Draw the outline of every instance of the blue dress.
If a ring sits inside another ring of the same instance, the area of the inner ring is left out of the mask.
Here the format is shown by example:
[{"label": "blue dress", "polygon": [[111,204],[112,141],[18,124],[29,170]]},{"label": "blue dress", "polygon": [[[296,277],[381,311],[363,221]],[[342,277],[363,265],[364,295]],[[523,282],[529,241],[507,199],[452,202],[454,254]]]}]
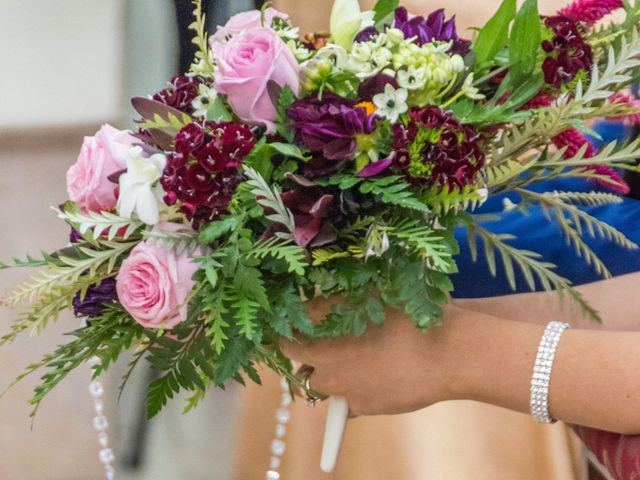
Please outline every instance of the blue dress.
[{"label": "blue dress", "polygon": [[[510,233],[518,238],[509,242],[517,248],[534,251],[542,255],[543,259],[557,265],[557,272],[577,285],[594,282],[603,279],[575,251],[574,247],[567,244],[558,225],[548,219],[539,207],[529,209],[527,215],[515,210],[504,212],[503,201],[506,196],[517,201],[517,194],[492,196],[476,213],[497,215],[500,220],[484,223],[483,227],[495,233]],[[477,262],[473,262],[465,228],[455,232],[462,252],[456,258],[460,273],[453,275],[454,288],[453,296],[459,298],[478,298],[504,295],[530,291],[523,277],[516,267],[517,292],[512,291],[498,259],[498,272],[495,278],[491,275],[486,260],[483,256],[482,243],[478,240],[479,253]],[[625,198],[622,203],[584,209],[590,214],[618,229],[634,242],[640,245],[640,200]],[[587,232],[585,240],[614,276],[640,271],[640,250],[629,250],[602,238],[591,238]],[[599,189],[595,184],[579,179],[564,179],[535,184],[531,189],[540,192],[559,190],[586,192]],[[597,126],[604,142],[626,134],[618,124],[603,122]]]}]

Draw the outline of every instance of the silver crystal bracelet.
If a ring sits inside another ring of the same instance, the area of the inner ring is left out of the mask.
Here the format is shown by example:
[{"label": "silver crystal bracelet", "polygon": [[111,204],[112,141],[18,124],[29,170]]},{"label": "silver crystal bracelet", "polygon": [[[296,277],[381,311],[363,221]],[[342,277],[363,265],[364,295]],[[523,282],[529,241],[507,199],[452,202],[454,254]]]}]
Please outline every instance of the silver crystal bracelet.
[{"label": "silver crystal bracelet", "polygon": [[549,411],[549,388],[553,364],[557,348],[561,337],[565,330],[569,328],[569,324],[552,321],[547,326],[542,337],[537,353],[531,381],[530,400],[530,407],[532,416],[536,422],[550,424],[556,421],[551,417]]}]

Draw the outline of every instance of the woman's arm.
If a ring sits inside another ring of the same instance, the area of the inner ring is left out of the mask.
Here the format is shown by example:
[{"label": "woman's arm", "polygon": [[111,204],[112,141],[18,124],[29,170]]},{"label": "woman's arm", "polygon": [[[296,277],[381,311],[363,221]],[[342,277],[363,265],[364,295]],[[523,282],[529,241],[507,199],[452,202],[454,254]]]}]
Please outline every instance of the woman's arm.
[{"label": "woman's arm", "polygon": [[[467,399],[480,401],[522,412],[529,412],[529,386],[536,353],[544,325],[504,320],[496,317],[449,306],[446,311],[443,327],[434,328],[424,333],[419,332],[403,314],[389,310],[383,327],[371,327],[362,338],[352,337],[329,341],[282,342],[285,352],[295,359],[315,367],[311,380],[312,388],[329,395],[342,395],[348,399],[354,415],[391,414],[416,410],[444,400]],[[574,329],[567,331],[561,339],[551,380],[550,409],[552,416],[562,421],[623,433],[640,433],[640,384],[637,373],[640,369],[640,333],[600,332]],[[321,316],[329,306],[329,300],[316,303],[315,316]]]},{"label": "woman's arm", "polygon": [[556,292],[527,293],[491,298],[454,300],[455,304],[463,308],[484,313],[498,317],[541,324],[554,320],[570,323],[573,327],[598,330],[640,330],[640,272],[639,272],[576,287],[578,291],[599,311],[603,319],[602,325],[584,317],[566,297],[563,301]]}]

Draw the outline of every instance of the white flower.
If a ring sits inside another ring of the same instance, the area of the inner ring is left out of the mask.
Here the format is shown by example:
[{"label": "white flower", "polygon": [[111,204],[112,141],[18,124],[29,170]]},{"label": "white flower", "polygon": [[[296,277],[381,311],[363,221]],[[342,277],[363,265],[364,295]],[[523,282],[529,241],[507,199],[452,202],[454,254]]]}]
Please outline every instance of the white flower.
[{"label": "white flower", "polygon": [[159,222],[160,207],[162,203],[162,192],[157,183],[161,176],[166,164],[166,157],[162,154],[155,154],[148,158],[143,156],[143,149],[139,147],[132,147],[128,153],[126,173],[121,175],[119,181],[119,196],[117,205],[118,215],[127,218],[132,218],[134,212],[144,224],[153,225]]},{"label": "white flower", "polygon": [[427,79],[427,72],[425,67],[416,68],[414,65],[410,65],[407,70],[399,70],[397,76],[398,84],[403,88],[410,90],[417,90],[422,89],[426,85]]},{"label": "white flower", "polygon": [[199,95],[193,100],[192,105],[194,109],[194,115],[202,117],[206,117],[208,111],[210,107],[216,100],[218,95],[217,91],[213,88],[211,88],[204,84],[200,84],[198,88],[199,88]]},{"label": "white flower", "polygon": [[330,31],[332,36],[333,42],[342,47],[346,50],[350,50],[357,34],[364,28],[373,24],[374,11],[370,11],[362,12],[358,0],[335,0],[331,13],[330,24]]},{"label": "white flower", "polygon": [[403,88],[396,89],[390,84],[386,84],[384,93],[378,94],[373,97],[373,101],[377,108],[376,114],[380,116],[389,119],[393,124],[397,121],[399,116],[408,111],[407,98],[408,100],[408,91]]},{"label": "white flower", "polygon": [[472,100],[480,100],[485,98],[485,95],[480,93],[479,92],[478,88],[474,87],[473,83],[474,81],[474,74],[469,74],[466,78],[461,88],[463,95]]}]

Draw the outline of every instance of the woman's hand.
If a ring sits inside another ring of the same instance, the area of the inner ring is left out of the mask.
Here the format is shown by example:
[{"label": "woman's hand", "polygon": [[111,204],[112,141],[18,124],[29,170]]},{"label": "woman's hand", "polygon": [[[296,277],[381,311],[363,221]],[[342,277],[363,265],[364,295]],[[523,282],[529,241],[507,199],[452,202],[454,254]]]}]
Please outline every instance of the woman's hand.
[{"label": "woman's hand", "polygon": [[[405,314],[395,310],[387,310],[384,326],[378,327],[370,325],[364,336],[358,338],[353,336],[332,340],[313,340],[303,339],[291,342],[283,340],[281,346],[285,354],[296,361],[312,366],[314,370],[310,378],[311,389],[327,395],[340,395],[348,399],[352,415],[394,414],[412,411],[446,400],[457,398],[457,368],[461,364],[458,346],[460,338],[461,309],[449,305],[446,312],[446,320],[443,327],[435,327],[425,332],[420,332]],[[333,299],[320,299],[310,302],[309,311],[314,320],[321,320],[330,308]]]}]

